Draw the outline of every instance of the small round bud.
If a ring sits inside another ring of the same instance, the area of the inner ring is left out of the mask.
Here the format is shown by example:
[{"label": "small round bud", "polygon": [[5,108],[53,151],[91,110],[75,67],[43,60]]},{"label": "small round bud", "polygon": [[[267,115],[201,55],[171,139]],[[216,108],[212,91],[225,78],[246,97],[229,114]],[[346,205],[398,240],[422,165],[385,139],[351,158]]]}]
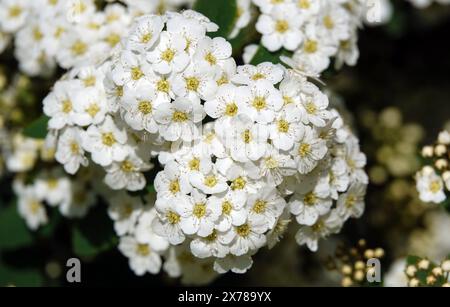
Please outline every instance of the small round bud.
[{"label": "small round bud", "polygon": [[367,259],[375,258],[374,257],[375,254],[373,250],[369,249],[365,251],[364,256]]},{"label": "small round bud", "polygon": [[366,266],[364,262],[362,261],[357,261],[355,264],[355,269],[358,270],[364,270]]},{"label": "small round bud", "polygon": [[346,277],[342,279],[341,285],[344,287],[349,287],[353,285],[353,281],[350,277]]},{"label": "small round bud", "polygon": [[436,278],[432,275],[429,275],[426,279],[427,286],[428,285],[432,285],[436,282]]},{"label": "small round bud", "polygon": [[426,259],[421,259],[423,260],[419,261],[418,265],[419,269],[426,270],[428,269],[430,265],[430,261]]},{"label": "small round bud", "polygon": [[410,280],[408,284],[409,287],[418,287],[420,283],[420,281],[416,278],[414,278]]},{"label": "small round bud", "polygon": [[441,264],[441,268],[446,272],[450,272],[450,260],[446,260]]},{"label": "small round bud", "polygon": [[448,161],[445,159],[439,159],[435,162],[435,166],[438,170],[442,170],[447,169],[448,165]]},{"label": "small round bud", "polygon": [[440,144],[438,145],[434,148],[434,153],[435,151],[436,156],[440,157],[446,154],[447,153],[447,149],[445,145]]},{"label": "small round bud", "polygon": [[434,148],[431,146],[425,146],[424,148],[423,146],[422,152],[422,156],[425,158],[429,158],[433,157],[434,153]]},{"label": "small round bud", "polygon": [[443,271],[441,267],[436,267],[432,270],[432,274],[437,277],[441,276],[443,275]]},{"label": "small round bud", "polygon": [[341,269],[342,274],[347,275],[348,275],[352,274],[352,270],[353,271],[351,266],[349,265],[344,265]]},{"label": "small round bud", "polygon": [[413,265],[409,265],[406,269],[406,275],[410,277],[414,277],[417,271],[417,268]]},{"label": "small round bud", "polygon": [[379,248],[375,249],[375,256],[376,258],[380,258],[384,257],[384,250],[382,248]]},{"label": "small round bud", "polygon": [[355,271],[354,275],[354,279],[357,281],[363,281],[365,276],[364,271],[360,270],[356,271]]}]

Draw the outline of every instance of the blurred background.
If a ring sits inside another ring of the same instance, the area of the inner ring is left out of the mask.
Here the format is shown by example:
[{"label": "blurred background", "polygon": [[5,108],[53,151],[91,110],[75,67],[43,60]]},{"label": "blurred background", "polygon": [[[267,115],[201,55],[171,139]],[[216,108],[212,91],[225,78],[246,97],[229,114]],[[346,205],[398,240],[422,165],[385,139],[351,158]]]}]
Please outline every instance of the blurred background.
[{"label": "blurred background", "polygon": [[[294,239],[295,233],[287,233],[284,240],[272,250],[263,250],[255,256],[253,268],[245,275],[227,274],[214,281],[212,285],[233,286],[243,285],[265,286],[364,285],[357,274],[359,261],[376,256],[381,259],[384,284],[402,282],[397,272],[405,267],[400,265],[407,255],[418,255],[438,262],[450,254],[450,215],[445,208],[420,202],[415,188],[414,175],[422,165],[421,146],[434,142],[439,131],[450,126],[450,41],[450,7],[435,5],[423,10],[416,9],[405,1],[395,1],[394,17],[385,26],[361,28],[359,36],[360,59],[356,67],[346,67],[340,71],[328,70],[323,77],[333,103],[345,111],[360,139],[363,151],[368,155],[368,171],[371,181],[366,200],[366,211],[362,218],[349,221],[341,233],[322,242],[318,253],[312,253],[305,248],[298,247]],[[163,272],[157,276],[136,277],[128,267],[127,260],[116,250],[112,223],[106,214],[105,205],[96,206],[84,220],[72,221],[61,217],[55,208],[48,208],[49,224],[35,232],[30,232],[15,210],[12,183],[14,175],[4,169],[4,162],[0,156],[0,285],[35,286],[67,286],[65,261],[74,255],[74,240],[80,240],[75,245],[81,248],[83,286],[125,285],[130,286],[173,285],[178,285],[181,281],[169,279]],[[0,55],[0,128],[0,141],[6,149],[13,136],[4,134],[6,130],[13,131],[38,118],[41,113],[41,102],[50,89],[54,79],[30,78],[20,75],[11,49]],[[88,243],[74,233],[93,228],[98,230]],[[46,165],[45,152],[41,152],[40,164]]]}]

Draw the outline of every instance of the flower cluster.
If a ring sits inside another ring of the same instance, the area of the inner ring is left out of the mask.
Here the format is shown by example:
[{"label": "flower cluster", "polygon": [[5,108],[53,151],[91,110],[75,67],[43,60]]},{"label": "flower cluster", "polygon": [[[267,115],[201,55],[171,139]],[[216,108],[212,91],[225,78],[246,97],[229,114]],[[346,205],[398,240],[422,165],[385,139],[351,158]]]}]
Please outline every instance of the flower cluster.
[{"label": "flower cluster", "polygon": [[[189,133],[188,139],[178,133],[170,149],[159,161],[166,166],[155,178],[157,218],[154,222],[154,229],[157,234],[166,238],[170,244],[183,250],[188,249],[193,256],[214,262],[214,269],[220,273],[230,271],[243,274],[252,264],[251,256],[264,246],[274,247],[284,232],[293,217],[300,226],[296,238],[299,245],[305,244],[313,251],[317,251],[319,239],[339,231],[346,220],[351,217],[360,217],[364,209],[364,197],[368,180],[363,168],[366,162],[365,156],[359,151],[358,141],[343,123],[339,114],[329,107],[328,97],[315,85],[292,71],[269,63],[263,63],[257,66],[249,65],[239,66],[226,82],[218,86],[214,95],[198,106],[198,98],[195,94],[187,102],[190,108],[172,103],[172,112],[166,116],[174,122],[168,131],[176,131],[181,124],[193,126],[196,122],[190,118],[202,118],[203,110],[212,121],[200,126],[202,133]],[[190,115],[187,111],[198,112],[195,116]]]},{"label": "flower cluster", "polygon": [[407,264],[405,271],[408,281],[408,287],[450,287],[450,259],[445,259],[439,264],[434,263],[427,259],[423,258],[415,257],[412,256],[408,258]]},{"label": "flower cluster", "polygon": [[98,10],[93,0],[38,0],[34,1],[24,0],[5,0],[0,3],[0,52],[6,47],[10,39],[14,36],[15,50],[15,55],[22,71],[31,76],[50,74],[57,64],[64,69],[69,69],[76,66],[101,63],[127,32],[134,16],[151,13],[182,6],[190,2],[186,0],[175,0],[123,1],[128,5],[116,4],[107,4],[102,10]]},{"label": "flower cluster", "polygon": [[422,151],[422,156],[429,161],[430,161],[428,165],[422,168],[416,175],[417,189],[420,195],[420,199],[425,202],[430,202],[439,204],[444,202],[447,198],[447,195],[450,190],[450,164],[449,166],[450,153],[449,149],[450,143],[450,131],[445,130],[440,133],[436,144],[432,146],[425,146]]},{"label": "flower cluster", "polygon": [[253,0],[254,5],[258,6],[261,13],[256,24],[257,31],[262,34],[261,44],[272,52],[277,51],[282,48],[293,53],[288,63],[309,73],[317,74],[327,69],[330,63],[330,58],[335,57],[337,68],[344,64],[355,65],[359,56],[359,52],[356,43],[358,26],[362,23],[364,14],[366,10],[365,1],[353,0],[331,1],[320,1],[303,0],[299,1],[287,0],[283,1]]}]

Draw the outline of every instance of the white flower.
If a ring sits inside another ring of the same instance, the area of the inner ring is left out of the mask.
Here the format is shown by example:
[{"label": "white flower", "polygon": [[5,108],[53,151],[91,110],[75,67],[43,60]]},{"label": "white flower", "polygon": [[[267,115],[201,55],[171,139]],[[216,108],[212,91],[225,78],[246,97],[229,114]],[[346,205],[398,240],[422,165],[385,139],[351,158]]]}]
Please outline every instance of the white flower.
[{"label": "white flower", "polygon": [[318,26],[318,30],[323,39],[328,39],[332,41],[344,41],[349,39],[351,31],[352,24],[350,21],[351,17],[349,11],[344,8],[336,3],[330,3],[327,5],[325,5],[318,19],[321,21],[321,25]]},{"label": "white flower", "polygon": [[106,171],[105,182],[108,186],[114,190],[126,189],[130,191],[137,191],[142,189],[145,187],[146,181],[143,172],[147,171],[152,168],[152,165],[145,162],[133,151],[129,148],[129,154],[123,161],[119,162],[114,162],[105,168]]},{"label": "white flower", "polygon": [[241,87],[242,92],[240,97],[244,103],[243,108],[244,108],[243,112],[253,120],[262,124],[268,124],[274,120],[276,112],[280,111],[283,105],[283,100],[279,91],[274,88],[268,81],[261,80],[248,87]]},{"label": "white flower", "polygon": [[113,67],[111,76],[116,84],[122,86],[125,94],[131,95],[137,92],[139,87],[147,84],[153,73],[148,62],[139,55],[129,50],[124,50],[121,54],[118,63]]},{"label": "white flower", "polygon": [[271,11],[269,16],[264,14],[260,16],[256,25],[256,29],[263,34],[261,42],[269,51],[273,52],[278,50],[283,47],[288,50],[296,50],[302,41],[303,37],[300,27],[303,22],[302,18],[298,14],[294,6],[292,5],[283,5],[275,8]]},{"label": "white flower", "polygon": [[176,203],[178,207],[183,205],[180,203],[186,203],[186,206],[191,200],[186,196],[179,196],[170,200],[162,198],[158,198],[156,201],[155,206],[157,213],[158,218],[153,220],[152,227],[156,234],[165,238],[168,240],[170,244],[175,245],[181,244],[185,239],[184,233],[181,228],[181,215],[173,208],[173,204]]},{"label": "white flower", "polygon": [[302,120],[305,125],[310,123],[318,127],[323,127],[326,125],[326,121],[331,118],[331,113],[327,110],[329,102],[328,101],[328,97],[319,90],[314,84],[310,83],[304,83],[302,87],[300,97],[301,101],[300,104],[302,107],[304,116]]},{"label": "white flower", "polygon": [[237,67],[237,74],[232,78],[233,82],[241,84],[249,85],[254,83],[260,80],[265,80],[269,82],[274,85],[279,83],[283,79],[284,71],[283,67],[280,65],[275,65],[269,62],[265,62],[256,66],[252,65],[245,65]]},{"label": "white flower", "polygon": [[331,193],[331,197],[336,200],[339,192],[345,192],[350,184],[350,178],[348,174],[348,170],[347,165],[344,159],[340,158],[333,159],[331,168],[328,177],[329,177],[329,181]]},{"label": "white flower", "polygon": [[298,170],[300,174],[308,174],[317,166],[318,162],[324,158],[328,150],[326,143],[323,139],[318,138],[315,131],[309,127],[306,127],[305,131],[303,136],[298,143],[296,143],[291,153],[294,157],[295,162],[296,161]]},{"label": "white flower", "polygon": [[51,206],[56,206],[66,201],[70,201],[70,199],[72,192],[72,186],[71,182],[68,177],[64,176],[64,173],[58,169],[53,169],[52,171],[46,172],[42,174],[35,180],[36,192],[39,197],[47,202]]},{"label": "white flower", "polygon": [[287,206],[281,215],[280,215],[273,228],[268,232],[266,236],[267,238],[267,243],[268,249],[272,249],[275,245],[279,243],[283,236],[286,231],[287,231],[289,223],[291,222],[291,216],[288,208]]},{"label": "white flower", "polygon": [[167,32],[163,32],[160,36],[159,42],[155,49],[147,54],[147,59],[152,65],[153,69],[159,73],[164,74],[168,74],[172,72],[172,71],[179,72],[183,71],[189,62],[189,56],[185,51],[187,42],[181,35]]},{"label": "white flower", "polygon": [[318,250],[318,242],[319,240],[339,231],[342,225],[342,221],[334,210],[329,213],[319,218],[315,224],[311,226],[302,226],[298,231],[295,237],[296,240],[299,245],[303,245],[306,244],[309,249],[314,252]]},{"label": "white flower", "polygon": [[46,115],[50,117],[48,125],[50,129],[61,129],[65,126],[74,124],[75,109],[72,100],[74,92],[75,94],[76,89],[73,84],[69,81],[60,81],[55,84],[53,91],[44,99],[43,104],[43,110]]},{"label": "white flower", "polygon": [[199,102],[192,102],[186,98],[179,98],[172,103],[164,103],[159,105],[155,113],[155,118],[158,123],[161,124],[159,131],[164,138],[169,141],[175,141],[181,139],[188,142],[191,141],[197,137],[199,133],[196,123],[200,122],[203,118],[203,109]]},{"label": "white flower", "polygon": [[136,275],[141,276],[148,272],[152,274],[156,274],[159,273],[162,264],[160,255],[151,249],[150,245],[145,243],[139,243],[134,237],[130,236],[125,236],[120,238],[119,249],[125,256],[129,258],[129,265]]},{"label": "white flower", "polygon": [[75,94],[73,99],[74,109],[76,112],[73,117],[74,123],[80,126],[87,126],[93,124],[100,124],[105,118],[107,110],[106,98],[102,88],[102,92],[96,88],[89,88],[83,90],[76,93]]},{"label": "white flower", "polygon": [[228,184],[227,186],[226,178],[217,172],[214,168],[209,171],[205,173],[201,172],[197,172],[190,175],[190,181],[193,186],[201,191],[206,194],[216,194],[224,192],[228,189]]},{"label": "white flower", "polygon": [[219,87],[217,93],[214,97],[214,99],[206,101],[204,107],[206,114],[213,118],[220,118],[224,123],[229,125],[231,119],[241,113],[243,108],[242,100],[240,94],[241,92],[239,88],[234,85],[230,84],[226,84]]},{"label": "white flower", "polygon": [[303,191],[295,193],[289,204],[291,213],[295,215],[298,223],[302,225],[312,226],[317,222],[320,216],[327,214],[330,210],[333,203],[332,199],[330,197],[330,189],[328,183],[322,179],[316,185],[311,188],[306,187],[301,187]]},{"label": "white flower", "polygon": [[75,174],[81,166],[88,166],[88,161],[84,154],[84,150],[82,146],[82,139],[85,132],[81,129],[76,127],[66,127],[59,136],[57,145],[57,149],[55,155],[56,160],[60,163],[64,165],[65,171],[70,174]]},{"label": "white flower", "polygon": [[241,256],[248,253],[249,251],[253,251],[257,250],[263,246],[266,242],[266,238],[263,233],[267,230],[267,222],[261,217],[257,218],[248,218],[246,222],[239,226],[235,226],[230,229],[227,233],[223,234],[223,238],[221,240],[226,243],[229,243],[230,253],[236,256]]},{"label": "white flower", "polygon": [[232,120],[231,124],[232,130],[230,131],[219,131],[219,135],[225,135],[226,140],[225,143],[230,150],[233,159],[240,162],[246,162],[250,160],[256,161],[265,154],[267,148],[268,130],[266,126],[261,124],[255,124],[247,115],[241,114]]},{"label": "white flower", "polygon": [[167,163],[165,167],[163,172],[159,172],[156,177],[154,181],[154,185],[155,189],[158,193],[158,195],[165,199],[170,199],[174,197],[183,196],[188,194],[191,192],[192,188],[187,175],[184,171],[182,171],[178,163],[172,161]]},{"label": "white flower", "polygon": [[337,202],[337,213],[345,220],[349,218],[349,217],[358,218],[362,216],[365,206],[364,199],[366,192],[367,185],[360,183],[355,183],[350,186],[348,191],[344,194],[340,195],[340,196]]},{"label": "white flower", "polygon": [[258,170],[257,175],[253,173],[251,175],[256,179],[262,179],[266,182],[278,186],[283,180],[286,177],[294,175],[297,171],[295,162],[289,155],[283,154],[277,149],[273,147],[268,147],[271,148],[267,150],[265,155],[258,161],[258,167],[255,168]]},{"label": "white flower", "polygon": [[420,199],[424,202],[442,203],[446,198],[444,190],[444,183],[441,177],[437,175],[435,171],[430,167],[426,167],[420,171],[417,175],[417,189],[420,195]]},{"label": "white flower", "polygon": [[270,186],[264,186],[255,194],[250,194],[247,199],[248,219],[253,220],[262,219],[263,223],[265,224],[266,230],[272,229],[276,221],[283,211],[286,205],[285,201],[279,194],[275,188]]},{"label": "white flower", "polygon": [[208,37],[204,38],[198,42],[197,50],[194,56],[194,62],[201,67],[203,67],[207,70],[217,68],[215,69],[220,69],[220,68],[226,60],[230,58],[232,51],[231,44],[224,39],[225,38],[217,37],[212,39]]},{"label": "white flower", "polygon": [[130,34],[127,40],[126,46],[132,50],[140,51],[143,50],[149,50],[155,43],[159,38],[160,34],[163,30],[164,24],[163,20],[161,16],[152,15],[150,16],[143,16],[136,19],[134,25],[130,31]]},{"label": "white flower", "polygon": [[127,135],[125,131],[118,128],[111,117],[107,116],[102,124],[98,126],[89,126],[83,138],[83,147],[91,153],[94,162],[103,166],[108,166],[114,161],[119,162],[124,160],[128,152],[126,147]]},{"label": "white flower", "polygon": [[187,201],[176,203],[174,204],[179,212],[181,219],[180,226],[184,233],[188,235],[197,234],[202,237],[210,236],[213,231],[215,223],[219,217],[221,210],[217,203],[211,202],[207,202],[205,195],[194,189],[192,192],[192,196]]},{"label": "white flower", "polygon": [[27,225],[31,230],[36,230],[39,226],[47,224],[48,220],[46,212],[45,207],[42,202],[42,198],[41,200],[36,193],[36,188],[33,186],[28,186],[23,189],[19,194],[18,201],[18,211],[20,215],[24,218]]},{"label": "white flower", "polygon": [[121,192],[112,196],[109,201],[108,214],[110,218],[114,221],[114,227],[115,231],[118,236],[123,236],[126,234],[131,234],[134,232],[137,221],[142,211],[142,203],[141,199],[137,197],[133,197],[129,196],[126,192]]},{"label": "white flower", "polygon": [[141,86],[136,90],[136,94],[131,97],[126,97],[122,106],[125,111],[123,117],[126,123],[130,125],[134,129],[140,131],[145,129],[147,131],[151,133],[156,133],[158,130],[158,125],[154,118],[154,113],[156,109],[161,103],[158,99],[156,92],[149,89],[148,87]]},{"label": "white flower", "polygon": [[216,229],[222,232],[228,231],[232,226],[239,226],[245,223],[247,216],[247,212],[244,206],[247,200],[246,192],[240,190],[234,191],[229,189],[227,192],[221,195],[213,195],[208,198],[208,202],[213,203],[213,206],[217,206],[221,208],[221,214],[219,218],[216,223]]},{"label": "white flower", "polygon": [[176,75],[173,81],[173,90],[175,94],[181,97],[186,97],[193,101],[200,99],[206,100],[211,99],[217,90],[217,84],[213,78],[216,71],[214,68],[205,67],[205,66],[191,64],[180,74]]},{"label": "white flower", "polygon": [[227,245],[221,242],[222,237],[218,235],[216,230],[213,230],[208,236],[204,237],[198,237],[191,241],[190,246],[191,251],[193,255],[199,258],[203,258],[214,257],[221,258],[225,257],[228,253],[229,249]]},{"label": "white flower", "polygon": [[293,146],[295,141],[304,133],[304,127],[300,120],[302,118],[302,114],[301,110],[295,104],[291,103],[283,107],[276,117],[273,123],[270,124],[268,128],[270,133],[269,137],[272,141],[273,146],[278,149],[286,151],[290,150]]},{"label": "white flower", "polygon": [[24,25],[26,20],[29,13],[28,4],[26,0],[4,0],[0,5],[0,28],[4,31],[10,33],[14,32]]}]

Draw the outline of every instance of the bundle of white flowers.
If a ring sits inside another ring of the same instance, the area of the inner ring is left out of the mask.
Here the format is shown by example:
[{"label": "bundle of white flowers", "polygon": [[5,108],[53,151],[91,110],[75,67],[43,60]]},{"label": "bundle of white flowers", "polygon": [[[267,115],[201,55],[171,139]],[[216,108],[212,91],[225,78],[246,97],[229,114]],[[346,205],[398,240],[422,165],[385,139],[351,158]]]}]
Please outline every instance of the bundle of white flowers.
[{"label": "bundle of white flowers", "polygon": [[50,74],[57,64],[66,70],[76,66],[101,63],[108,57],[111,50],[120,42],[121,38],[125,35],[134,16],[177,8],[192,2],[188,0],[132,0],[122,1],[127,5],[117,4],[108,4],[101,10],[97,9],[94,0],[5,0],[0,2],[0,53],[5,49],[9,41],[14,37],[15,47],[15,55],[23,72],[31,76]]},{"label": "bundle of white flowers", "polygon": [[104,169],[106,186],[115,190],[141,191],[148,186],[146,176],[152,167],[149,160],[156,156],[164,168],[155,177],[156,202],[133,197],[124,192],[104,196],[110,201],[109,214],[115,222],[115,230],[121,238],[119,248],[128,258],[135,274],[158,273],[162,266],[161,256],[165,258],[164,268],[173,278],[182,275],[185,283],[207,282],[219,273],[232,272],[245,273],[252,264],[251,256],[262,246],[275,246],[294,215],[300,227],[296,239],[300,245],[306,244],[313,251],[317,250],[319,239],[338,232],[347,219],[360,216],[363,212],[367,178],[363,168],[366,162],[356,138],[346,126],[337,111],[329,108],[327,96],[314,84],[281,66],[268,63],[235,67],[230,44],[223,38],[206,36],[207,32],[216,31],[218,27],[201,14],[189,10],[182,13],[168,13],[162,16],[146,15],[137,18],[129,33],[107,61],[100,65],[75,68],[59,81],[44,102],[44,113],[50,117],[49,125],[56,152],[55,157],[71,175],[91,161],[96,168]]},{"label": "bundle of white flowers", "polygon": [[416,175],[417,188],[420,198],[424,202],[430,202],[438,204],[445,202],[445,201],[450,190],[450,149],[450,131],[444,130],[439,135],[436,144],[431,146],[425,146],[422,151],[422,155],[429,163],[420,170]]}]

